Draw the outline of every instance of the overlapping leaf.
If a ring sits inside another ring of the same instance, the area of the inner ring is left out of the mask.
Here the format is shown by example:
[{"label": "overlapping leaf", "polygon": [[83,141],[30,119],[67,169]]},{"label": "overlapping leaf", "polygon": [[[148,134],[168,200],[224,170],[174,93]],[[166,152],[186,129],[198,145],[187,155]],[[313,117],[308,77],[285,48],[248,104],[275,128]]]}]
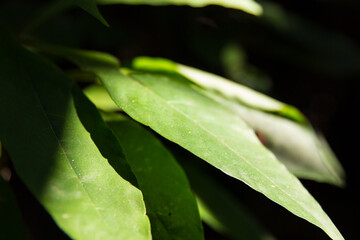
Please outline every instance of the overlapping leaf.
[{"label": "overlapping leaf", "polygon": [[91,57],[91,53],[61,49],[52,51],[66,56],[82,67],[96,73],[115,102],[128,114],[136,120],[150,127],[164,137],[178,144],[227,174],[242,181],[248,185],[284,207],[299,217],[303,218],[321,228],[333,239],[343,239],[340,233],[316,201],[307,191],[296,177],[289,173],[285,166],[278,161],[273,154],[262,145],[254,133],[237,114],[203,94],[196,85],[177,75],[130,72],[126,74],[120,72],[116,65],[104,65],[96,58]]},{"label": "overlapping leaf", "polygon": [[163,59],[141,57],[133,60],[133,67],[140,70],[167,72],[175,72],[183,75],[206,90],[200,90],[206,95],[233,111],[238,115],[252,128],[264,136],[266,141],[265,145],[284,163],[291,172],[300,177],[331,183],[339,186],[344,185],[344,172],[336,157],[332,152],[324,139],[315,133],[302,114],[295,108],[264,95],[253,90],[225,79],[221,77]]},{"label": "overlapping leaf", "polygon": [[199,209],[202,220],[215,230],[233,239],[269,240],[274,239],[270,234],[266,232],[263,228],[253,217],[230,190],[227,186],[216,180],[206,163],[200,163],[201,159],[198,159],[193,155],[186,151],[175,148],[173,152],[176,158],[184,169],[188,177],[193,190],[197,197]]},{"label": "overlapping leaf", "polygon": [[4,114],[0,119],[0,138],[9,153],[18,174],[25,184],[42,204],[58,224],[71,238],[78,239],[151,239],[150,226],[148,219],[145,213],[145,206],[141,192],[119,176],[102,155],[81,123],[76,112],[72,95],[73,83],[61,71],[45,60],[23,49],[1,34],[0,39],[0,53],[1,57],[0,72],[0,111]]},{"label": "overlapping leaf", "polygon": [[108,124],[117,136],[132,169],[137,178],[138,184],[144,195],[144,199],[152,226],[152,234],[155,239],[190,239],[203,239],[202,227],[195,199],[192,193],[186,176],[181,168],[170,153],[154,135],[134,121],[117,114],[105,115]]}]

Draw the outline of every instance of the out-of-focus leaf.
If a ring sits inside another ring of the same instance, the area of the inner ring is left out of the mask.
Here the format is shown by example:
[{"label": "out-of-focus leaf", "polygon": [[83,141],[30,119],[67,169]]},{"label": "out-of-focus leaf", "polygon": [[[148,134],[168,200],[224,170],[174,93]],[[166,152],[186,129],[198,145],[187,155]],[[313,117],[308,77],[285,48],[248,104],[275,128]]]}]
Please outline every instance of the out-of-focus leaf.
[{"label": "out-of-focus leaf", "polygon": [[344,179],[345,175],[343,168],[330,148],[323,137],[315,132],[310,125],[304,126],[288,119],[284,118],[254,109],[249,108],[236,102],[226,99],[216,94],[206,92],[207,95],[235,112],[252,128],[259,133],[264,145],[274,153],[279,160],[283,162],[290,171],[298,177],[334,184],[342,187],[345,183]]},{"label": "out-of-focus leaf", "polygon": [[108,114],[104,117],[113,131],[117,136],[132,169],[137,178],[139,186],[143,193],[148,214],[151,222],[152,232],[154,239],[203,239],[202,227],[195,199],[191,191],[186,175],[170,153],[154,135],[143,127],[134,121],[118,114]]},{"label": "out-of-focus leaf", "polygon": [[245,52],[239,44],[233,43],[228,43],[221,49],[221,60],[223,67],[224,71],[228,78],[234,81],[256,90],[267,93],[269,91],[272,85],[270,78],[263,73],[258,69],[248,64],[247,61]]},{"label": "out-of-focus leaf", "polygon": [[274,46],[270,48],[266,44],[265,48],[259,47],[258,51],[264,51],[268,54],[275,55],[298,67],[299,69],[306,68],[318,73],[326,75],[329,78],[340,78],[360,75],[360,49],[357,43],[347,36],[343,34],[320,25],[308,20],[285,9],[279,4],[268,1],[262,2],[264,9],[264,13],[261,19],[262,23],[275,30],[278,35],[276,39],[283,38],[290,42],[290,46],[281,46],[281,44],[274,42]]},{"label": "out-of-focus leaf", "polygon": [[175,150],[174,155],[186,172],[193,190],[197,197],[198,204],[202,220],[217,231],[234,239],[265,240],[275,239],[265,231],[241,203],[227,187],[227,186],[215,180],[211,173],[206,168],[205,163],[201,163],[194,155]]},{"label": "out-of-focus leaf", "polygon": [[218,5],[229,8],[238,9],[254,15],[261,15],[263,11],[262,6],[253,0],[96,0],[100,4],[137,4],[160,5],[188,5],[192,7],[203,7],[209,5]]},{"label": "out-of-focus leaf", "polygon": [[139,57],[133,60],[132,66],[136,69],[151,71],[163,71],[176,72],[180,74],[202,87],[209,90],[215,91],[220,93],[228,98],[233,99],[247,106],[265,111],[272,112],[279,114],[299,122],[302,123],[306,122],[305,118],[295,107],[288,105],[242,85],[233,82],[217,75],[199,70],[191,67],[176,63],[169,60],[160,58]]},{"label": "out-of-focus leaf", "polygon": [[85,95],[96,105],[96,107],[106,112],[112,112],[121,110],[114,102],[104,87],[100,85],[91,85],[84,90]]},{"label": "out-of-focus leaf", "polygon": [[97,5],[96,0],[71,0],[72,2],[80,7],[92,15],[96,18],[106,26],[110,26],[109,25],[105,19],[103,17],[98,9]]},{"label": "out-of-focus leaf", "polygon": [[[93,57],[93,52],[65,49],[48,49],[48,51],[67,57],[82,68],[92,71],[98,76],[114,101],[118,105],[135,120],[151,128],[164,137],[178,144],[227,174],[242,181],[254,189],[258,191],[296,215],[307,220],[322,229],[333,239],[344,239],[340,233],[318,203],[303,186],[297,178],[289,172],[283,164],[276,159],[274,155],[261,144],[252,129],[249,128],[237,114],[212,99],[201,93],[201,88],[186,79],[174,74],[162,74],[130,72],[126,75],[120,72],[119,68],[115,65],[101,64],[99,57]],[[266,103],[264,95],[261,102]],[[199,73],[203,71],[190,69]],[[217,79],[216,84],[222,83]]]},{"label": "out-of-focus leaf", "polygon": [[118,175],[99,151],[77,116],[72,96],[73,82],[57,68],[45,60],[23,49],[1,34],[0,39],[0,54],[1,58],[0,71],[0,110],[4,115],[0,120],[0,138],[8,151],[17,173],[26,185],[64,231],[71,237],[75,239],[151,239],[150,226],[149,221],[145,213],[145,207],[141,192]]}]

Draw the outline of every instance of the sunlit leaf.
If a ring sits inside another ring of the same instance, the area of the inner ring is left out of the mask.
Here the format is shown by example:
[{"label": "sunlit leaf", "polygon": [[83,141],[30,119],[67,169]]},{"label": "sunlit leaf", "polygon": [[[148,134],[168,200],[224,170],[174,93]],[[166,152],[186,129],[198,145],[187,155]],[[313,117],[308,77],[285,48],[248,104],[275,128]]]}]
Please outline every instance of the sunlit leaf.
[{"label": "sunlit leaf", "polygon": [[203,239],[202,228],[198,211],[195,199],[192,193],[186,176],[181,168],[170,153],[154,135],[136,122],[123,116],[116,114],[108,114],[104,117],[113,131],[117,136],[132,169],[137,178],[139,186],[143,193],[148,214],[151,222],[152,232],[154,239]]},{"label": "sunlit leaf", "polygon": [[47,61],[23,49],[4,36],[0,34],[0,53],[1,57],[0,72],[0,110],[4,116],[0,118],[0,139],[8,151],[17,173],[25,184],[55,220],[61,229],[74,239],[151,239],[150,226],[148,219],[145,213],[145,207],[141,192],[118,175],[102,155],[81,123],[76,112],[72,95],[72,89],[76,88],[71,80],[57,68]]},{"label": "sunlit leaf", "polygon": [[218,5],[229,8],[238,9],[254,15],[261,15],[263,11],[262,6],[253,0],[96,0],[100,4],[137,4],[160,5],[188,5],[192,7],[203,7],[209,5]]},{"label": "sunlit leaf", "polygon": [[[321,228],[333,239],[344,239],[330,219],[315,200],[302,185],[298,179],[290,173],[282,163],[278,161],[272,153],[263,146],[251,128],[250,129],[237,114],[202,93],[200,88],[186,79],[174,74],[162,74],[129,72],[128,74],[121,73],[116,65],[101,64],[100,58],[93,58],[91,52],[67,49],[52,49],[53,53],[64,55],[85,69],[90,70],[96,73],[114,101],[128,114],[133,118],[143,124],[150,127],[164,137],[178,144],[227,174],[242,181],[248,185],[284,207],[291,212]],[[261,99],[264,103],[265,96]]]},{"label": "sunlit leaf", "polygon": [[[144,57],[138,57],[133,62],[133,66],[137,69],[152,71],[175,72],[186,75],[190,81],[191,80],[206,89],[211,89],[215,91],[201,91],[218,102],[229,108],[237,114],[252,128],[265,138],[266,142],[265,145],[286,165],[289,170],[297,176],[322,182],[326,182],[341,186],[344,185],[344,172],[339,162],[324,139],[318,134],[314,132],[301,113],[294,107],[284,104],[264,95],[215,75],[174,63],[168,60]],[[182,72],[181,69],[188,69]],[[186,74],[189,70],[191,74]],[[206,81],[209,77],[210,81]]]},{"label": "sunlit leaf", "polygon": [[97,5],[96,0],[71,0],[72,2],[80,7],[92,15],[96,18],[106,26],[110,26],[109,25],[105,19],[103,17],[98,9]]},{"label": "sunlit leaf", "polygon": [[114,102],[104,87],[100,85],[91,85],[84,90],[85,95],[96,105],[96,107],[106,112],[112,112],[121,110]]},{"label": "sunlit leaf", "polygon": [[201,217],[203,221],[217,231],[233,239],[240,239],[267,240],[274,239],[270,234],[265,231],[262,227],[253,217],[230,190],[227,186],[216,180],[214,176],[208,171],[207,166],[193,155],[182,151],[177,150],[173,151],[176,158],[183,167],[189,179],[192,188],[197,197],[197,200]]},{"label": "sunlit leaf", "polygon": [[220,76],[187,66],[173,62],[169,60],[160,58],[139,57],[133,60],[132,65],[135,69],[153,71],[166,71],[175,72],[180,74],[204,88],[210,90],[218,92],[228,98],[233,99],[247,106],[265,111],[272,112],[279,114],[302,123],[306,122],[305,117],[294,107],[281,102],[247,87],[233,82]]}]

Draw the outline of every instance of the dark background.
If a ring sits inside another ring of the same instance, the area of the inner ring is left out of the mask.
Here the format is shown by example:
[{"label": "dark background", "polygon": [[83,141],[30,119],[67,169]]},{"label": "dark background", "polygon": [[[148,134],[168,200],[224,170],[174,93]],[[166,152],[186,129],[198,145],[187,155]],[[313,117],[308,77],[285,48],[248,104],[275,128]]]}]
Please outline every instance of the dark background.
[{"label": "dark background", "polygon": [[[280,100],[298,107],[310,120],[315,128],[323,132],[347,172],[347,185],[344,189],[308,181],[303,181],[304,185],[323,207],[346,239],[360,239],[358,231],[359,199],[356,195],[359,184],[358,165],[358,155],[359,131],[358,127],[360,63],[360,1],[312,0],[278,0],[273,2],[263,2],[265,11],[263,17],[255,17],[240,11],[214,6],[203,8],[177,7],[173,6],[163,7],[117,5],[100,7],[101,11],[112,27],[107,28],[86,13],[78,9],[72,9],[49,20],[28,32],[22,32],[23,36],[32,36],[49,42],[109,52],[117,56],[124,62],[140,55],[163,57],[227,77],[248,85]],[[294,216],[279,206],[235,180],[215,171],[214,175],[232,188],[239,198],[271,233],[279,239],[327,239],[326,235],[319,229]],[[0,1],[0,21],[20,33],[26,24],[43,9],[44,4],[50,1],[30,1]],[[23,209],[35,239],[46,238],[46,233],[36,233],[36,226],[48,216],[37,213],[38,205],[35,210]],[[226,239],[207,228],[205,233],[209,239]],[[21,199],[30,199],[29,193],[18,191],[17,195]],[[15,176],[12,182],[15,186],[23,185]],[[48,233],[55,227],[50,224]],[[65,68],[72,67],[59,62]],[[42,227],[37,231],[43,231]]]}]

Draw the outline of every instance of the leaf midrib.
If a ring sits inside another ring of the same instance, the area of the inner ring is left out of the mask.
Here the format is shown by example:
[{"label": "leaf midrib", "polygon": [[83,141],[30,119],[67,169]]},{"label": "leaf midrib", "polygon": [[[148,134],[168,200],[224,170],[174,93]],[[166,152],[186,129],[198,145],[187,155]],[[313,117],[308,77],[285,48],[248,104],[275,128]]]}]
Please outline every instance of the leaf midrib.
[{"label": "leaf midrib", "polygon": [[155,92],[147,86],[143,84],[133,77],[134,76],[129,75],[125,75],[127,76],[142,87],[166,103],[173,109],[184,116],[196,125],[209,134],[226,147],[245,162],[246,163],[255,170],[262,176],[268,180],[272,183],[282,192],[286,195],[293,201],[301,207],[302,209],[311,214],[311,216],[315,218],[321,225],[321,226],[325,226],[318,220],[317,220],[306,207],[299,202],[295,200],[292,196],[287,193],[269,178],[259,169],[252,164],[244,157],[239,153],[232,148],[222,140],[220,141],[218,137],[216,135],[196,121],[195,121],[188,115],[180,110],[157,93]]}]

